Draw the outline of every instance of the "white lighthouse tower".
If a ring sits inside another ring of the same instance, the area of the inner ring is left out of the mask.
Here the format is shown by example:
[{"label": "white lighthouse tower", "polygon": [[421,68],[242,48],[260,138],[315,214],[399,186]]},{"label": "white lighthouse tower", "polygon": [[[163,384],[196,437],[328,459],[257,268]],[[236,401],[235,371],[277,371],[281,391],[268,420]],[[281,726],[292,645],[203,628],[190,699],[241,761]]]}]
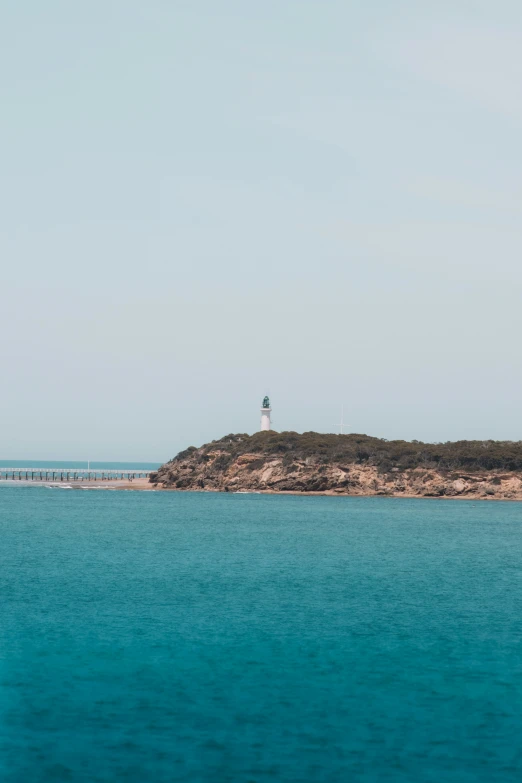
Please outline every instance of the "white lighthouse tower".
[{"label": "white lighthouse tower", "polygon": [[271,428],[271,410],[269,398],[268,396],[265,396],[263,400],[261,411],[261,431],[269,431]]}]

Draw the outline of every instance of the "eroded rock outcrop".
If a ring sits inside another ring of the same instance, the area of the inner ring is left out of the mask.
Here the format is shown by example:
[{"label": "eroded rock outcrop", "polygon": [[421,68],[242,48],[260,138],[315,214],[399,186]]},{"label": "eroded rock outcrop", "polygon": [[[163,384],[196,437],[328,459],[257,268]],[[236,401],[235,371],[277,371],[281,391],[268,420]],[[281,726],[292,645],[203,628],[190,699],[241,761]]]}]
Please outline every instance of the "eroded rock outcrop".
[{"label": "eroded rock outcrop", "polygon": [[[385,458],[380,451],[370,455],[354,439],[368,436],[320,436],[315,433],[302,434],[269,432],[254,435],[232,435],[199,448],[191,447],[161,467],[150,479],[159,488],[196,491],[316,493],[338,495],[374,495],[432,497],[461,497],[487,499],[522,499],[522,470],[467,470],[419,465],[407,466],[391,464],[388,454]],[[310,435],[317,436],[317,453],[309,453],[313,446]],[[330,441],[331,438],[352,438],[350,442]],[[323,442],[328,444],[328,448],[322,446]]]}]

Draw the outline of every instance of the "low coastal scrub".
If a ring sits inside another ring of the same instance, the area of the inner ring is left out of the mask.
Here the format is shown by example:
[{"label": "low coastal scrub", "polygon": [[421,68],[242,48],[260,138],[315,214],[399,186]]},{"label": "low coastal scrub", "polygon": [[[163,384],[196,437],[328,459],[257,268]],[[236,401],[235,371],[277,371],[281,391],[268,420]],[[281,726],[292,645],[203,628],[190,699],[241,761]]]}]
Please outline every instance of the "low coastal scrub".
[{"label": "low coastal scrub", "polygon": [[304,433],[267,431],[258,432],[251,436],[244,434],[231,434],[198,449],[191,447],[178,454],[171,463],[179,462],[191,457],[199,463],[207,462],[210,454],[220,452],[218,464],[214,464],[215,468],[226,469],[227,465],[243,455],[259,455],[259,459],[281,458],[288,467],[296,460],[307,461],[314,464],[365,465],[376,467],[380,473],[408,470],[417,468],[434,469],[438,471],[522,471],[522,441],[461,441],[441,443],[425,443],[417,441],[387,440],[359,434],[336,435],[313,432]]}]

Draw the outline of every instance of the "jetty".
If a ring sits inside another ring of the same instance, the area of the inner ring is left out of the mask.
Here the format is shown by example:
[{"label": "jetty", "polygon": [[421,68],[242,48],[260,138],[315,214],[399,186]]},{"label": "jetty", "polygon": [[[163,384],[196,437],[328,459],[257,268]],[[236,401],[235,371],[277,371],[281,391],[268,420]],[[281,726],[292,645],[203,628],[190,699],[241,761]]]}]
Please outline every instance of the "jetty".
[{"label": "jetty", "polygon": [[110,470],[82,469],[66,467],[62,468],[14,467],[0,467],[0,480],[21,481],[62,482],[80,481],[84,482],[95,481],[113,481],[117,480],[128,481],[135,479],[147,479],[152,471],[146,469],[142,470],[136,469],[122,470],[124,469]]}]

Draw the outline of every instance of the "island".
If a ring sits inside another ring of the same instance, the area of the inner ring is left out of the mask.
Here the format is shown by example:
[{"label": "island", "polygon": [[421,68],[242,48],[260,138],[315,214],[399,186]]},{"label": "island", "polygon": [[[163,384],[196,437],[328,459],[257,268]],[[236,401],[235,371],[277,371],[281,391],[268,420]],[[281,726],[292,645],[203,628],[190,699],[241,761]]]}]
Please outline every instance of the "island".
[{"label": "island", "polygon": [[522,441],[464,441],[440,443],[425,443],[417,441],[387,440],[360,434],[336,434],[281,432],[271,430],[249,434],[231,434],[200,447],[189,447],[151,474],[149,481],[157,488],[184,491],[290,493],[365,496],[421,497],[522,500]]}]

